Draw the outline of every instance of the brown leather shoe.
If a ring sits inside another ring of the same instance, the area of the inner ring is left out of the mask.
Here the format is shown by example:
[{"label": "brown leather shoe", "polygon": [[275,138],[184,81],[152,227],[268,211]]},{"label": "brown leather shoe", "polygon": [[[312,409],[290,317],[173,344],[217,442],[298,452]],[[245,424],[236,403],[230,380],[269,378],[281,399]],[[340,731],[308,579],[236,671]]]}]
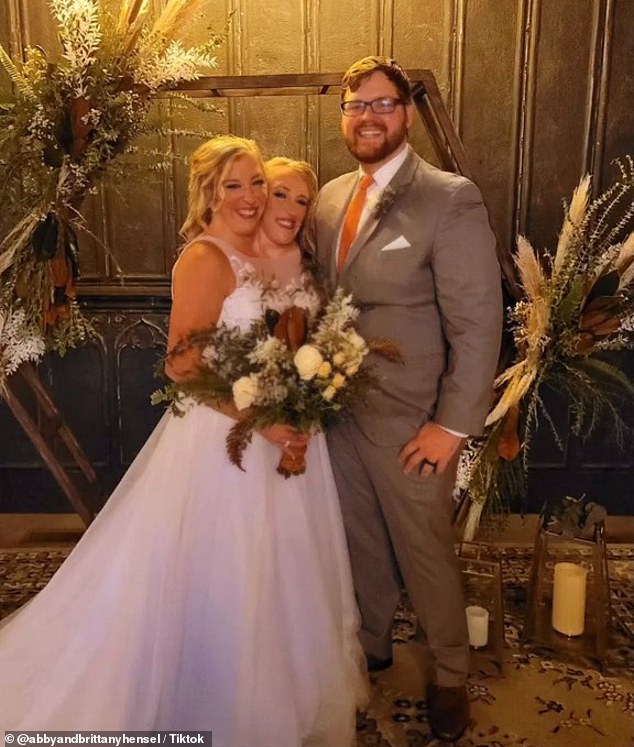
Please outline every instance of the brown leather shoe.
[{"label": "brown leather shoe", "polygon": [[431,729],[435,737],[441,740],[450,742],[455,741],[461,737],[469,723],[469,701],[466,686],[446,687],[431,684],[428,688],[429,720]]}]

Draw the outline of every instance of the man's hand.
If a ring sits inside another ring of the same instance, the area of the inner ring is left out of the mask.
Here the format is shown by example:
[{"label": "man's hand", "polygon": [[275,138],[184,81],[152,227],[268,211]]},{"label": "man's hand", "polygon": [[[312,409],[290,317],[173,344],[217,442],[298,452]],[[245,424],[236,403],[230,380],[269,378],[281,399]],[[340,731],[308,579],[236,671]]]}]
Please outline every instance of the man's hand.
[{"label": "man's hand", "polygon": [[427,477],[432,474],[441,474],[446,468],[450,460],[462,446],[464,439],[447,431],[436,423],[428,422],[420,428],[416,436],[404,445],[399,454],[399,461],[403,467],[405,474],[417,473],[422,477]]}]

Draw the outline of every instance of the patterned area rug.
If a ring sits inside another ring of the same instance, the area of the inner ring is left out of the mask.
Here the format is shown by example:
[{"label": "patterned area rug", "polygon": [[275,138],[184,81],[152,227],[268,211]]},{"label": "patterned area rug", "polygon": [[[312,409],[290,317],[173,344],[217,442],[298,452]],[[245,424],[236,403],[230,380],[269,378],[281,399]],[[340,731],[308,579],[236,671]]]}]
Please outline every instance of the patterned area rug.
[{"label": "patterned area rug", "polygon": [[[634,689],[632,682],[634,670],[634,547],[613,544],[609,549],[609,568],[612,598],[613,630],[609,656],[603,671],[599,670],[595,661],[584,657],[568,658],[533,646],[522,648],[519,641],[524,612],[532,549],[524,547],[491,547],[489,556],[500,562],[503,576],[505,646],[500,660],[493,651],[473,652],[469,687],[472,721],[465,735],[456,743],[456,747],[633,747]],[[425,697],[425,648],[415,637],[415,619],[404,596],[395,620],[395,663],[392,668],[372,677],[372,696],[367,711],[358,718],[358,747],[430,747],[443,744],[434,738],[429,730]],[[0,551],[0,618],[6,616],[43,588],[67,554],[69,550],[38,550]]]},{"label": "patterned area rug", "polygon": [[[602,672],[596,660],[584,656],[565,656],[533,645],[522,647],[519,640],[526,607],[528,579],[533,552],[531,547],[490,547],[489,557],[500,562],[503,580],[505,644],[500,662],[494,652],[473,652],[468,688],[471,704],[471,724],[464,736],[454,744],[458,747],[633,747],[634,736],[634,547],[613,544],[609,549],[609,567],[613,628],[609,653]],[[372,700],[366,713],[358,721],[359,747],[428,747],[445,744],[435,739],[429,729],[425,696],[426,673],[425,668],[426,650],[415,638],[416,621],[404,597],[395,624],[395,664],[391,669],[372,676]]]}]

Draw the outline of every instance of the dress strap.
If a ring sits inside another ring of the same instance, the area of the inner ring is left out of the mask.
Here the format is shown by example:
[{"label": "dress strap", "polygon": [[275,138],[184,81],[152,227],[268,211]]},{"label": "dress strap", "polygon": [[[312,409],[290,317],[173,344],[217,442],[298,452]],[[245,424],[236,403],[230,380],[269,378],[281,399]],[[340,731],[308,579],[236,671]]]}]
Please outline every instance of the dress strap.
[{"label": "dress strap", "polygon": [[236,285],[241,286],[255,275],[255,267],[250,263],[225,240],[209,234],[201,233],[192,239],[181,248],[177,259],[172,268],[172,283],[175,268],[183,255],[192,244],[202,242],[214,245],[224,253],[230,263],[236,279]]}]

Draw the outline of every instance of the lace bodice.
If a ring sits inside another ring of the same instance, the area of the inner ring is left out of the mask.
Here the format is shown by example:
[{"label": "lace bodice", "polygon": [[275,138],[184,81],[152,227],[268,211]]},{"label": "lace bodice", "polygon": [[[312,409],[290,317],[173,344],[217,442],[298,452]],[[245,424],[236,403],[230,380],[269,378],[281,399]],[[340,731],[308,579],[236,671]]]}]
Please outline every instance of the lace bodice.
[{"label": "lace bodice", "polygon": [[222,239],[205,234],[201,234],[186,245],[181,254],[194,242],[204,241],[213,244],[222,250],[230,262],[236,278],[236,288],[224,301],[218,323],[238,327],[242,330],[246,330],[254,320],[261,317],[267,308],[272,308],[280,312],[294,304],[307,309],[314,314],[318,308],[319,300],[317,293],[312,289],[302,269],[299,253],[272,258],[264,257],[254,257],[239,252]]}]

